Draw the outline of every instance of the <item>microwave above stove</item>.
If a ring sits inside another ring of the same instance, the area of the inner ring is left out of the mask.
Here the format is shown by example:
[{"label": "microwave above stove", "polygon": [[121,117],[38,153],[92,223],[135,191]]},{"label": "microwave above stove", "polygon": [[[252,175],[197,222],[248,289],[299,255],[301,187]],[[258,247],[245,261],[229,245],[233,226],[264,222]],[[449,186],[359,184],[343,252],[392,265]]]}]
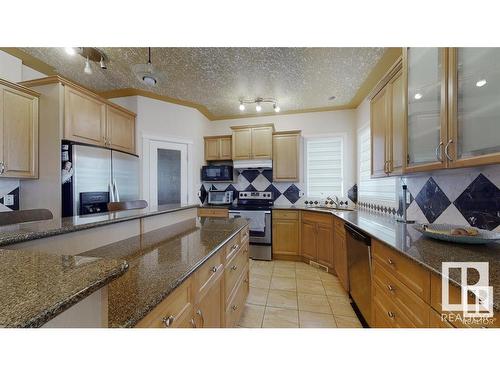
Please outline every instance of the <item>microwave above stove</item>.
[{"label": "microwave above stove", "polygon": [[222,181],[233,181],[233,167],[229,165],[209,165],[207,166],[203,166],[201,170],[201,180],[205,182]]}]

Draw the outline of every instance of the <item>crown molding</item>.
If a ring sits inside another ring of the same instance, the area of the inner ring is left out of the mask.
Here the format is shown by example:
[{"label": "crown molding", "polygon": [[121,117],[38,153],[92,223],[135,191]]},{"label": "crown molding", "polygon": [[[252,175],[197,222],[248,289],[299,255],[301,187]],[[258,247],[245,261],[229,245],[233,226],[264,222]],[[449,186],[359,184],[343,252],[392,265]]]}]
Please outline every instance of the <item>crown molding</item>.
[{"label": "crown molding", "polygon": [[30,55],[15,47],[0,47],[0,51],[1,50],[9,54],[22,60],[22,64],[27,66],[39,72],[49,76],[56,75],[57,73],[56,69],[50,65],[44,62],[37,58]]}]

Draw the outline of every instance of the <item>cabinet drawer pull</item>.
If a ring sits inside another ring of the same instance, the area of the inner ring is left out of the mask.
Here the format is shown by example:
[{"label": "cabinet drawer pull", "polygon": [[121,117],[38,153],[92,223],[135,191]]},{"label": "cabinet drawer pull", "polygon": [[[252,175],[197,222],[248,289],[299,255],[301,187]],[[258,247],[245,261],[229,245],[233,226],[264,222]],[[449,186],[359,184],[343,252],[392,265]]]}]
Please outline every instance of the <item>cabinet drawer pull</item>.
[{"label": "cabinet drawer pull", "polygon": [[395,287],[394,287],[390,284],[388,284],[387,287],[390,292],[394,292],[396,290]]},{"label": "cabinet drawer pull", "polygon": [[211,270],[214,274],[215,273],[217,272],[217,267],[215,266],[213,266]]},{"label": "cabinet drawer pull", "polygon": [[441,141],[437,147],[436,146],[435,153],[436,155],[436,159],[441,162],[443,161],[441,155],[442,155],[441,150],[444,143]]},{"label": "cabinet drawer pull", "polygon": [[449,161],[453,161],[452,157],[449,154],[449,147],[452,142],[453,144],[453,139],[450,139],[446,145],[444,151],[445,155]]},{"label": "cabinet drawer pull", "polygon": [[234,264],[231,268],[231,270],[236,270],[237,268],[236,264],[235,266]]},{"label": "cabinet drawer pull", "polygon": [[390,266],[395,266],[395,262],[390,258],[387,259],[388,264],[392,265]]},{"label": "cabinet drawer pull", "polygon": [[238,308],[238,306],[236,305],[234,305],[230,308],[234,311],[236,311]]},{"label": "cabinet drawer pull", "polygon": [[200,316],[202,324],[201,327],[204,327],[204,317],[202,312],[201,309],[197,309],[199,310],[195,313],[199,316]]},{"label": "cabinet drawer pull", "polygon": [[395,313],[391,311],[390,311],[387,313],[390,318],[393,319],[395,318]]},{"label": "cabinet drawer pull", "polygon": [[167,326],[167,328],[171,327],[171,326],[175,320],[175,317],[171,315],[168,317],[166,317],[162,318],[162,321],[166,328]]},{"label": "cabinet drawer pull", "polygon": [[197,328],[194,318],[191,318],[190,323],[192,327],[193,328]]},{"label": "cabinet drawer pull", "polygon": [[236,251],[239,247],[240,246],[236,244],[231,247],[231,251]]}]

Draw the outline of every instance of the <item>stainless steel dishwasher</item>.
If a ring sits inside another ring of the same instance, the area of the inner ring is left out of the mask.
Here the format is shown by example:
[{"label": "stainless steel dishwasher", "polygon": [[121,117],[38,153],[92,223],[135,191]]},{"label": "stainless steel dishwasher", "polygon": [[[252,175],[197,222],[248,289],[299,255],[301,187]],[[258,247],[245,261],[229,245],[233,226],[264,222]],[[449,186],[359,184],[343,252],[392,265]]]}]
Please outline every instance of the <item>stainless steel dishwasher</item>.
[{"label": "stainless steel dishwasher", "polygon": [[371,316],[371,238],[357,229],[347,223],[344,224],[346,232],[346,242],[348,263],[349,281],[350,294],[355,303],[365,320],[369,325]]}]

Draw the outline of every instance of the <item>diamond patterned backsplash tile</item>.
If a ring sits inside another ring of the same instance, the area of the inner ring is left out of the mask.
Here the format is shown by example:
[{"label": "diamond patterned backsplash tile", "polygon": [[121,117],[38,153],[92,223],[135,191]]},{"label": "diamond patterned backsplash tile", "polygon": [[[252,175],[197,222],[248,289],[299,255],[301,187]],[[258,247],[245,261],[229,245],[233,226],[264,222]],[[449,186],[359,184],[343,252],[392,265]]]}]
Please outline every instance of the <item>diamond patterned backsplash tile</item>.
[{"label": "diamond patterned backsplash tile", "polygon": [[293,183],[283,194],[292,204],[296,203],[300,198],[300,191]]},{"label": "diamond patterned backsplash tile", "polygon": [[251,183],[262,173],[258,170],[254,169],[250,170],[243,170],[240,174],[250,183]]},{"label": "diamond patterned backsplash tile", "polygon": [[271,192],[273,195],[273,201],[275,201],[281,196],[281,192],[272,184],[271,184],[264,190],[267,192]]},{"label": "diamond patterned backsplash tile", "polygon": [[469,223],[470,225],[492,230],[500,225],[500,189],[482,174],[479,175],[462,193],[453,203]]},{"label": "diamond patterned backsplash tile", "polygon": [[415,199],[418,205],[429,222],[429,223],[433,223],[445,210],[451,203],[447,196],[443,192],[439,186],[436,183],[432,177],[430,177],[418,194]]}]

